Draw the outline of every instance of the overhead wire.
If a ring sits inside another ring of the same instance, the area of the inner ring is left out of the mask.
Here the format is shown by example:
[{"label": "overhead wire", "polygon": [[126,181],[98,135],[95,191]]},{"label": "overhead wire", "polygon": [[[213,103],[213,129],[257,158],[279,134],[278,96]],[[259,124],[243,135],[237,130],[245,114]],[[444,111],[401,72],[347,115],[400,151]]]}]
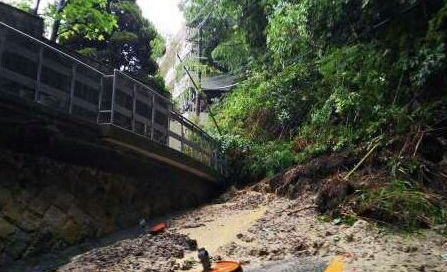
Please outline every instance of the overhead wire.
[{"label": "overhead wire", "polygon": [[[194,86],[197,90],[197,94],[203,98],[204,98],[206,103],[208,104],[208,98],[206,94],[203,90],[202,86],[198,85],[195,81],[190,72],[184,65],[183,68],[187,74]],[[218,125],[213,112],[210,106],[208,106],[207,109],[214,124],[220,136],[221,135],[222,137],[222,133],[219,126]],[[177,54],[177,57],[181,63],[183,61],[180,56],[181,55]]]},{"label": "overhead wire", "polygon": [[[195,27],[193,28],[200,29],[206,24],[206,23],[210,17],[219,1],[217,0],[215,1],[211,0],[200,10],[198,15],[192,20],[191,19],[191,23],[194,22],[202,16],[203,11],[209,6],[207,5],[213,4],[211,11],[207,14],[203,20]],[[247,6],[249,7],[241,7],[241,9],[249,10],[250,12],[249,13],[244,15],[245,16],[239,16],[237,24],[238,23],[244,23],[248,20],[250,16],[254,14],[255,11],[251,9],[255,6],[259,4],[257,1],[253,1],[252,3]],[[224,87],[231,87],[236,86],[240,83],[238,82],[235,83]],[[229,72],[230,76],[231,75],[235,77],[237,76]],[[192,81],[194,81],[191,76],[192,75],[188,75]],[[180,62],[182,62],[183,61],[178,55]],[[223,15],[220,15],[220,18],[223,19]],[[249,66],[247,65],[242,68],[246,68]],[[186,70],[186,67],[183,68]]]},{"label": "overhead wire", "polygon": [[189,22],[192,23],[199,19],[202,15],[203,12],[207,9],[209,5],[214,3],[214,1],[210,1],[206,3],[201,9],[196,17]]}]

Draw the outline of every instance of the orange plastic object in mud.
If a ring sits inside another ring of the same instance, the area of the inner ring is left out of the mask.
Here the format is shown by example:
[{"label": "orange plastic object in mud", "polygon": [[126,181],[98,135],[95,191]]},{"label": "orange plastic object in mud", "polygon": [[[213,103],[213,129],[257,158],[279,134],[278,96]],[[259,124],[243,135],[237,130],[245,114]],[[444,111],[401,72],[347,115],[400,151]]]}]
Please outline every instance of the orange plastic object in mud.
[{"label": "orange plastic object in mud", "polygon": [[238,262],[228,261],[219,261],[221,262],[217,262],[209,272],[242,272],[242,268],[240,264]]},{"label": "orange plastic object in mud", "polygon": [[167,224],[165,223],[161,223],[159,224],[158,224],[154,226],[150,229],[150,233],[153,234],[158,234],[162,232],[167,228]]}]

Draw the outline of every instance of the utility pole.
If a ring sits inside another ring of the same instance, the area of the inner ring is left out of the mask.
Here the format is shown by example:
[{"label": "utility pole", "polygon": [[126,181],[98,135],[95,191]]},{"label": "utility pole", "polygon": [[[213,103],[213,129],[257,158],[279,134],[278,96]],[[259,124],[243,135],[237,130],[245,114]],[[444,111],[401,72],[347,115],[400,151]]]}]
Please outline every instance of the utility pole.
[{"label": "utility pole", "polygon": [[38,15],[38,11],[41,1],[42,0],[36,0],[35,7],[34,5],[33,13],[34,15]]},{"label": "utility pole", "polygon": [[[199,63],[203,62],[202,61],[203,53],[203,33],[202,26],[199,26],[198,32],[199,30],[198,37],[198,49],[199,57],[198,55]],[[199,119],[200,116],[201,108],[201,97],[199,93],[199,91],[197,88],[196,93],[196,102],[195,100],[196,108],[196,115]],[[198,73],[199,85],[202,86],[202,73],[199,69]]]},{"label": "utility pole", "polygon": [[[194,86],[198,92],[197,95],[203,96],[206,103],[208,103],[208,100],[200,85],[197,84],[191,74],[189,70],[184,66],[182,67],[190,79]],[[221,135],[222,137],[222,133],[218,125],[213,112],[209,104],[208,106],[207,109],[212,120],[220,136]],[[181,64],[182,60],[183,61],[178,53],[177,52],[177,57]]]},{"label": "utility pole", "polygon": [[60,14],[64,9],[68,1],[69,0],[59,0],[58,7],[56,13],[56,18],[53,24],[52,29],[50,40],[54,42],[56,42],[57,36],[61,23],[61,22],[60,18],[58,18]]}]

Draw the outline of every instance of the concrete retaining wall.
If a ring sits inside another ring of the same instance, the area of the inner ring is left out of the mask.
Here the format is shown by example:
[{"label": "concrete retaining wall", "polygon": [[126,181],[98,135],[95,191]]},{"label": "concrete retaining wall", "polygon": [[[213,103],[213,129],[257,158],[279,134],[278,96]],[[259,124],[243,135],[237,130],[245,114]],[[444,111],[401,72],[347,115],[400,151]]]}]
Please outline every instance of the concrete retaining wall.
[{"label": "concrete retaining wall", "polygon": [[159,169],[158,174],[148,177],[131,177],[63,163],[43,157],[38,157],[0,149],[0,265],[34,254],[61,249],[89,238],[99,237],[125,227],[137,224],[139,218],[143,217],[148,218],[193,206],[205,202],[214,191],[210,183],[197,180],[188,174],[174,173],[166,169]]},{"label": "concrete retaining wall", "polygon": [[[110,134],[107,142],[100,127],[32,103],[28,103],[0,92],[0,267],[16,260],[50,251],[58,250],[85,240],[102,236],[120,229],[135,225],[141,217],[151,218],[174,211],[190,208],[205,202],[218,192],[219,187],[217,182],[203,176],[213,175],[210,169],[201,166],[197,162],[189,161],[181,154],[134,139],[132,135],[121,133],[118,140],[137,147],[137,151],[110,142],[111,137],[119,136]],[[185,163],[183,168],[143,155],[147,153],[170,157],[171,161]],[[193,168],[209,175],[198,175],[191,171],[184,171],[189,168]]]}]

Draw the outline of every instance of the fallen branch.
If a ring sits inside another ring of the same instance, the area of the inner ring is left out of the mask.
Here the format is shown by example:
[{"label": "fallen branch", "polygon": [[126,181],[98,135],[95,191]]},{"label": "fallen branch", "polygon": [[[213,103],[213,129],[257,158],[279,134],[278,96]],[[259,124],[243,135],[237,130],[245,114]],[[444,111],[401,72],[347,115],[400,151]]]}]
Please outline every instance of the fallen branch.
[{"label": "fallen branch", "polygon": [[357,218],[359,218],[368,222],[368,221],[372,221],[380,224],[385,225],[391,228],[396,228],[396,226],[390,223],[377,219],[369,217],[365,217],[363,216],[357,215]]},{"label": "fallen branch", "polygon": [[378,142],[377,144],[373,146],[370,150],[362,159],[345,177],[344,180],[347,180],[366,160],[374,151],[380,144]]},{"label": "fallen branch", "polygon": [[286,188],[286,186],[290,185],[292,183],[292,179],[287,180],[284,184],[283,184],[279,187],[275,189],[275,193],[276,195],[280,195],[280,192]]},{"label": "fallen branch", "polygon": [[396,104],[400,89],[402,84],[404,73],[403,71],[401,74],[400,80],[399,78],[399,83],[397,87],[395,96],[393,100],[393,105],[395,105]]},{"label": "fallen branch", "polygon": [[417,153],[421,143],[425,135],[424,131],[423,133],[422,131],[421,136],[417,143],[413,154],[413,158],[415,157]]},{"label": "fallen branch", "polygon": [[315,209],[319,207],[316,205],[310,205],[312,206],[307,206],[297,210],[289,212],[287,215],[289,216],[300,212],[306,210],[310,209],[315,208]]},{"label": "fallen branch", "polygon": [[446,174],[441,171],[442,172],[437,173],[440,175],[445,178],[447,178],[447,174]]},{"label": "fallen branch", "polygon": [[188,229],[199,228],[205,226],[205,224],[201,223],[191,223],[193,224],[188,224],[181,226],[181,229]]}]

